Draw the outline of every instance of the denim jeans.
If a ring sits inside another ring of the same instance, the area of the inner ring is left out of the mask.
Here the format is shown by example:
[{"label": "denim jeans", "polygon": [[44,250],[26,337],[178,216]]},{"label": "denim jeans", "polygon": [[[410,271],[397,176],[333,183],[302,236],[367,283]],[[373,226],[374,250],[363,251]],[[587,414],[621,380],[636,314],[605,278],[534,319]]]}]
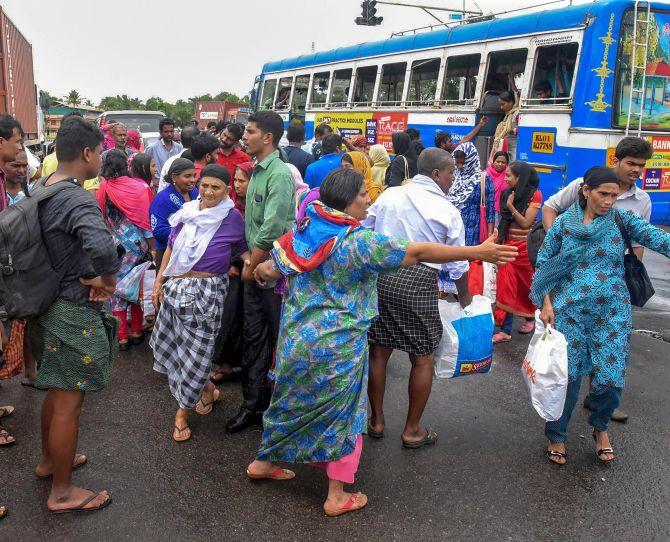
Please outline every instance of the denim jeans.
[{"label": "denim jeans", "polygon": [[[596,385],[592,384],[589,395],[589,404],[592,411],[587,422],[599,432],[606,431],[612,414],[619,405],[623,388]],[[567,428],[574,408],[577,403],[582,379],[579,378],[573,381],[569,381],[563,414],[559,420],[545,423],[545,434],[551,443],[561,443],[567,441]]]},{"label": "denim jeans", "polygon": [[[511,336],[513,326],[514,316],[512,313],[506,313],[506,316],[500,328],[501,331]],[[531,317],[532,318],[524,318],[529,322],[534,322],[535,319]]]}]

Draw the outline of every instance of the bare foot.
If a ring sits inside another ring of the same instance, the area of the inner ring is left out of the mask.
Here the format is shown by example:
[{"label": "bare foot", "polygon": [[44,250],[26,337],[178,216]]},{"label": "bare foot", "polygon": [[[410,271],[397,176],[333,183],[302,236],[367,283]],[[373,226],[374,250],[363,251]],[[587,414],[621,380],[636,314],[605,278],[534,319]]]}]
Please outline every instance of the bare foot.
[{"label": "bare foot", "polygon": [[[35,473],[38,478],[49,478],[52,474],[52,465],[50,459],[49,461],[41,460],[35,469]],[[87,463],[87,456],[83,454],[75,454],[73,462],[72,469],[74,470],[82,466]]]},{"label": "bare foot", "polygon": [[[66,493],[58,497],[50,495],[47,504],[49,510],[53,511],[78,508],[84,501],[96,493],[86,489],[77,487],[71,487]],[[100,508],[110,497],[107,491],[101,491],[94,499],[85,505],[83,510]]]},{"label": "bare foot", "polygon": [[15,441],[14,437],[5,429],[0,426],[0,446],[8,446],[14,443]]},{"label": "bare foot", "polygon": [[[564,465],[567,461],[567,456],[565,443],[550,443],[547,450],[547,456],[549,460],[559,465]],[[549,452],[557,452],[557,454],[552,454]],[[563,454],[558,456],[558,453]]]}]

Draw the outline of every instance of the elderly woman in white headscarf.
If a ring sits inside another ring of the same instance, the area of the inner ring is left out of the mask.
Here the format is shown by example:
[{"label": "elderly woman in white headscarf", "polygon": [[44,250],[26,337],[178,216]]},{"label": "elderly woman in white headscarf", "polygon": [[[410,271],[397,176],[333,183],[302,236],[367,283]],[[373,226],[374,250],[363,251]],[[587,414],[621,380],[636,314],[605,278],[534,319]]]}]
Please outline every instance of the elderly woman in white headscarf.
[{"label": "elderly woman in white headscarf", "polygon": [[167,375],[170,389],[179,406],[175,416],[173,439],[179,442],[188,440],[192,434],[188,424],[188,413],[194,407],[199,414],[205,415],[210,413],[220,394],[209,378],[228,285],[228,275],[231,259],[241,254],[245,262],[249,256],[245,240],[244,219],[228,196],[230,175],[227,169],[217,164],[211,164],[202,169],[198,199],[187,203],[168,219],[172,229],[165,254],[155,283],[153,295],[155,306],[160,306],[150,343],[155,357],[154,370]]},{"label": "elderly woman in white headscarf", "polygon": [[465,245],[474,246],[478,245],[492,234],[495,220],[495,208],[494,187],[490,178],[482,174],[479,155],[474,145],[470,141],[459,145],[453,153],[454,160],[456,164],[455,179],[447,197],[460,211],[465,229]]}]

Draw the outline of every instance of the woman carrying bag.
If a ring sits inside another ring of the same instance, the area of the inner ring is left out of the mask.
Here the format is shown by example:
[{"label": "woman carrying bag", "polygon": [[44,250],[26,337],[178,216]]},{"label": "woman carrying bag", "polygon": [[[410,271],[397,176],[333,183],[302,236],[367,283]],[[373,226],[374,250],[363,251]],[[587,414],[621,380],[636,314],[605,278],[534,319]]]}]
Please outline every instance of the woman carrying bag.
[{"label": "woman carrying bag", "polygon": [[567,461],[566,442],[568,424],[578,397],[582,376],[593,375],[589,397],[592,412],[590,417],[597,458],[605,463],[615,458],[607,430],[611,414],[619,404],[625,381],[632,329],[631,298],[629,287],[635,291],[635,283],[627,285],[624,270],[626,238],[670,258],[670,235],[630,212],[620,212],[612,207],[619,193],[619,180],[610,168],[594,167],[585,174],[579,201],[558,217],[547,236],[538,256],[538,265],[531,291],[531,298],[538,306],[542,306],[541,319],[565,335],[568,352],[569,382],[562,418],[546,424],[545,433],[550,442],[547,452],[548,459],[562,466]]}]

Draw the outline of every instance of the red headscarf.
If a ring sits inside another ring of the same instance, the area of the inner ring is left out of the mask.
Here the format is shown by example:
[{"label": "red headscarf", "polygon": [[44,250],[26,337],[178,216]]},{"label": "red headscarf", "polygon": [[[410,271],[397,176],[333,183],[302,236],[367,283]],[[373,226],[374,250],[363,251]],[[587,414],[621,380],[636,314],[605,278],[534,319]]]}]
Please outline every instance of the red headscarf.
[{"label": "red headscarf", "polygon": [[[239,210],[244,216],[246,205],[246,200],[239,197],[235,191],[234,186],[234,178],[231,182],[230,191],[230,196],[235,205],[235,208]],[[237,165],[235,169],[240,169],[245,176],[250,180],[252,175],[254,166],[252,162],[244,162]]]},{"label": "red headscarf", "polygon": [[151,231],[149,207],[153,198],[153,193],[151,189],[143,180],[123,176],[115,179],[106,179],[101,182],[97,195],[98,202],[103,214],[106,219],[106,201],[107,197],[133,224],[147,231]]}]

